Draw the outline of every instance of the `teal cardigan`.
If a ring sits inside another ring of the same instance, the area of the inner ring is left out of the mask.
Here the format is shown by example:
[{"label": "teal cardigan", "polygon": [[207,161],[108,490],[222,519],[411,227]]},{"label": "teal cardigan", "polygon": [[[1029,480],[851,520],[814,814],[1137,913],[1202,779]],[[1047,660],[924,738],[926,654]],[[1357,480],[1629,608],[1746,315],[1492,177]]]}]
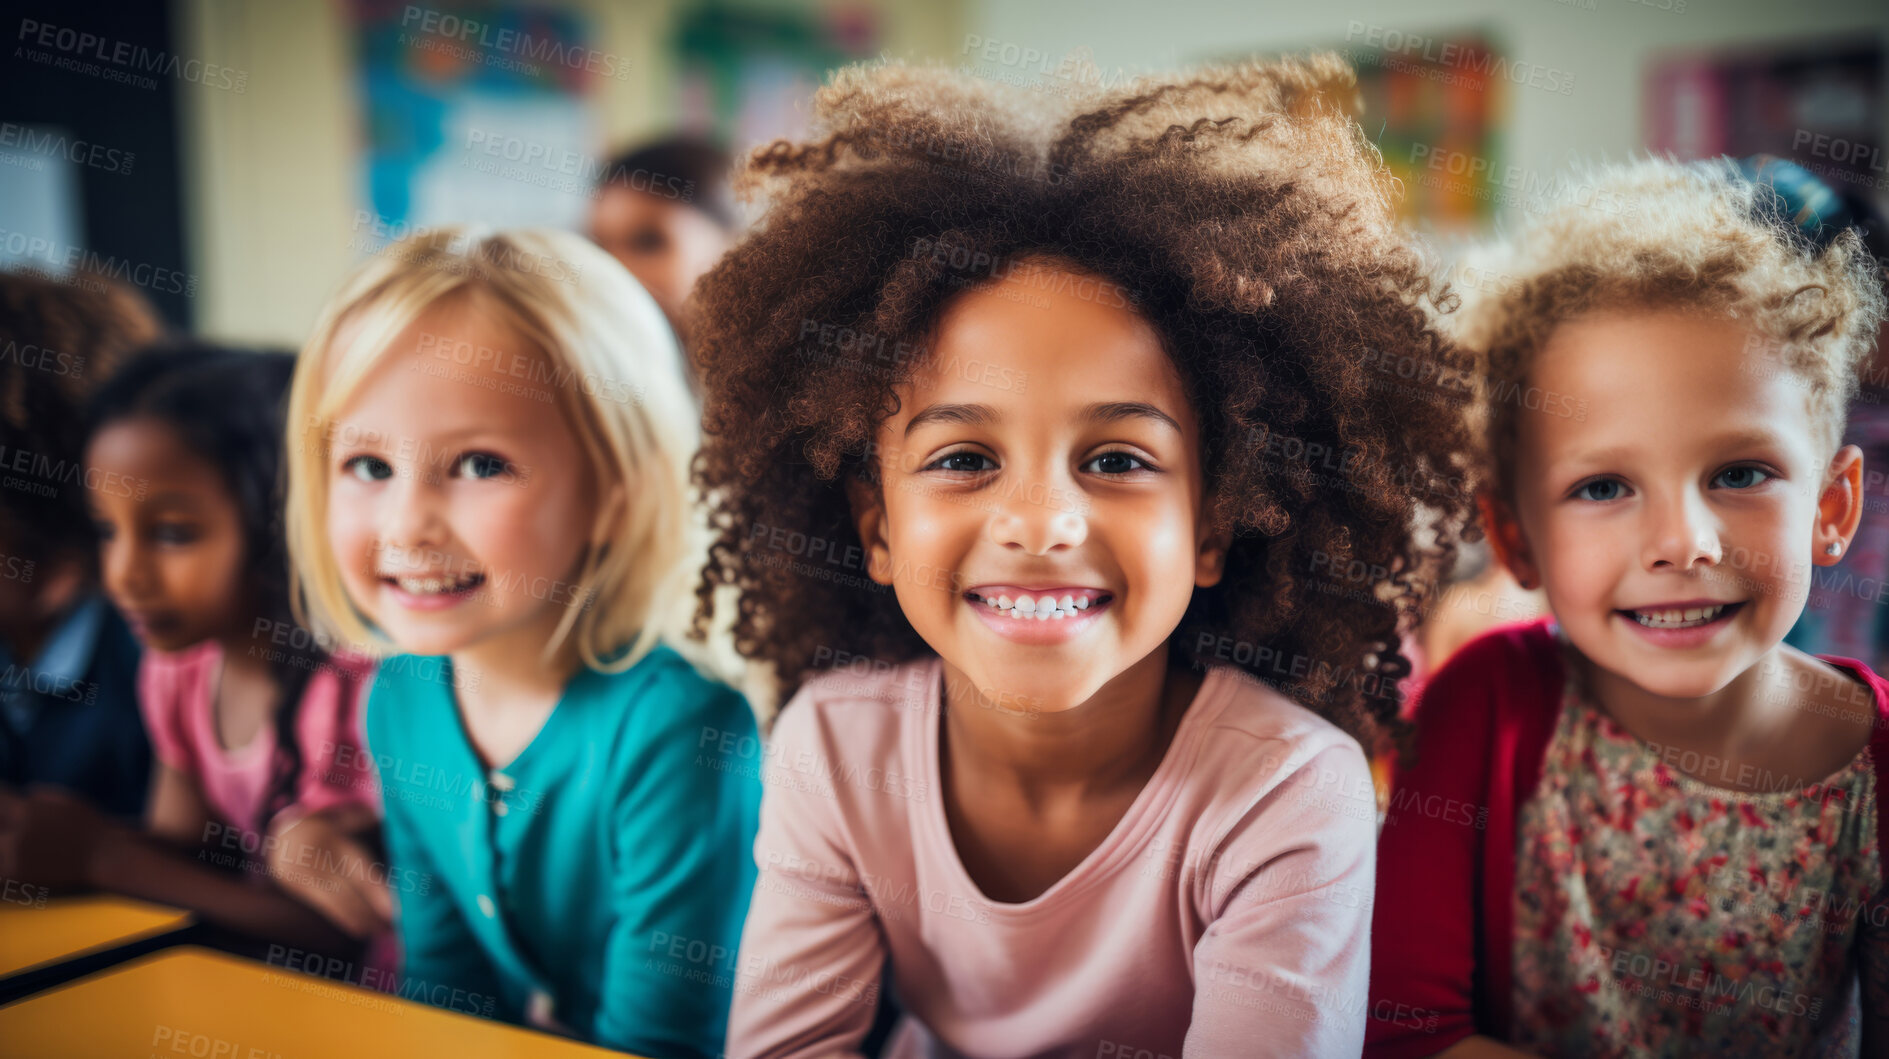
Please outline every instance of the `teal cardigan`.
[{"label": "teal cardigan", "polygon": [[757,725],[742,695],[704,677],[671,648],[659,646],[625,673],[579,670],[534,740],[503,771],[483,768],[459,720],[447,658],[398,656],[380,666],[366,708],[367,740],[381,778],[390,879],[398,904],[397,931],[403,954],[400,995],[521,1023],[529,1010],[545,1013],[594,1042],[655,1057],[718,1055],[723,1044],[737,948],[756,873],[752,856],[760,794]]}]

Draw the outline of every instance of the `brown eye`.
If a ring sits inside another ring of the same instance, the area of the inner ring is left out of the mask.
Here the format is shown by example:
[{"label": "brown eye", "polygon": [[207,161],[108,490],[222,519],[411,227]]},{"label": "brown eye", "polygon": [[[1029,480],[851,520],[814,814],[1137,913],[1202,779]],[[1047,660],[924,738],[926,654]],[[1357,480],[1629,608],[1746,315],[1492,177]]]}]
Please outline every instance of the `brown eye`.
[{"label": "brown eye", "polygon": [[1149,468],[1143,461],[1125,452],[1110,452],[1096,456],[1084,465],[1084,469],[1093,469],[1095,473],[1107,475],[1119,475]]},{"label": "brown eye", "polygon": [[995,466],[989,458],[980,453],[965,451],[945,455],[931,464],[927,469],[934,469],[960,473],[975,473],[991,469]]},{"label": "brown eye", "polygon": [[159,543],[178,545],[194,543],[200,538],[201,534],[198,527],[184,523],[161,523],[151,529],[150,534],[152,539]]}]

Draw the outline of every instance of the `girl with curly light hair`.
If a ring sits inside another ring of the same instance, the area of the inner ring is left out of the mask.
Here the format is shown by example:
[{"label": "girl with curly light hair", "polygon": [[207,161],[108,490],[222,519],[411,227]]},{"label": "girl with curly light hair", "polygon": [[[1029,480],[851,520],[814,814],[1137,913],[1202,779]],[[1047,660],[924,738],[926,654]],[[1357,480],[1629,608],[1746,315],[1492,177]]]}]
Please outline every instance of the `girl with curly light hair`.
[{"label": "girl with curly light hair", "polygon": [[939,69],[886,66],[846,70],[818,95],[814,137],[755,151],[741,179],[769,206],[759,224],[696,288],[693,353],[706,388],[705,446],[695,466],[719,535],[698,589],[704,625],[732,594],[739,649],[772,667],[787,696],[766,755],[758,882],[737,968],[729,1053],[767,1056],[859,1053],[887,981],[905,1013],[887,1054],[1347,1054],[1362,1045],[1376,804],[1361,742],[1395,721],[1404,637],[1469,512],[1466,363],[1434,329],[1437,295],[1392,217],[1393,185],[1349,116],[1357,94],[1350,69],[1328,55],[1036,96]]}]

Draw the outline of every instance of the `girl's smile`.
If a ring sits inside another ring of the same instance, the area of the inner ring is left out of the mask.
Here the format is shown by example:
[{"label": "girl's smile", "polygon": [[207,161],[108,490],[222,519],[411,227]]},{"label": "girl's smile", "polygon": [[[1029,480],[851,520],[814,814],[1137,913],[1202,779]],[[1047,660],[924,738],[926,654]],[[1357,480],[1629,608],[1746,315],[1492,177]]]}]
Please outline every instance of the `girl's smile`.
[{"label": "girl's smile", "polygon": [[1745,606],[1744,601],[1728,602],[1695,599],[1620,610],[1614,612],[1628,627],[1654,646],[1673,649],[1689,649],[1707,645],[1728,628]]},{"label": "girl's smile", "polygon": [[1065,643],[1082,635],[1098,624],[1114,600],[1114,595],[1102,589],[1067,586],[1045,586],[983,585],[963,593],[965,600],[988,626],[1001,637],[1014,643],[1041,645]]},{"label": "girl's smile", "polygon": [[584,468],[580,443],[558,407],[504,391],[505,373],[477,364],[451,379],[420,370],[437,360],[428,350],[465,344],[543,356],[528,342],[491,318],[476,297],[436,305],[409,327],[341,411],[336,444],[326,460],[333,494],[326,531],[340,557],[342,581],[367,616],[404,652],[447,655],[475,648],[497,651],[509,644],[525,658],[539,650],[564,615],[562,597],[533,587],[573,584],[585,539],[570,528],[590,526],[597,515],[594,488],[583,473],[520,474],[518,468]]},{"label": "girl's smile", "polygon": [[1530,385],[1583,399],[1585,415],[1530,413],[1517,420],[1515,515],[1503,520],[1522,579],[1540,578],[1561,628],[1588,661],[1642,692],[1669,699],[1696,699],[1717,693],[1775,649],[1802,610],[1809,585],[1805,558],[1820,555],[1844,491],[1842,469],[1861,457],[1854,447],[1830,454],[1813,430],[1808,391],[1789,377],[1774,379],[1746,369],[1755,340],[1739,321],[1660,310],[1596,312],[1559,325],[1531,365]]},{"label": "girl's smile", "polygon": [[430,575],[404,576],[381,576],[382,589],[397,605],[416,610],[439,610],[457,606],[474,598],[479,588],[485,584],[485,575],[478,573],[452,575],[441,571]]},{"label": "girl's smile", "polygon": [[[1047,281],[1065,275],[1063,266],[1044,259],[1011,269],[1001,280],[960,294],[942,313],[932,349],[899,395],[900,410],[882,423],[877,440],[879,486],[854,489],[854,510],[874,578],[894,586],[902,612],[963,686],[998,690],[1053,712],[1078,707],[1133,666],[1161,652],[1199,587],[1218,584],[1226,541],[1207,529],[1198,421],[1180,374],[1152,325],[1130,307],[1082,297],[1082,285]],[[974,359],[992,370],[968,375],[949,366]]]}]

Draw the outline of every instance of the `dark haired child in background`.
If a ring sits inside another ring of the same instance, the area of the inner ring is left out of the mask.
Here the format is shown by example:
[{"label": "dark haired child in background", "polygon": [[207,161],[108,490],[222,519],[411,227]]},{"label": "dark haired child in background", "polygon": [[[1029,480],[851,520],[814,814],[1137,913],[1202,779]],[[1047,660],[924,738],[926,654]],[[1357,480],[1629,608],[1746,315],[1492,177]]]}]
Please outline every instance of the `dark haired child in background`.
[{"label": "dark haired child in background", "polygon": [[292,357],[203,347],[157,349],[132,360],[103,387],[94,401],[83,463],[90,481],[123,483],[124,488],[96,488],[87,496],[97,526],[104,588],[146,650],[138,678],[143,717],[158,761],[143,833],[111,824],[78,798],[41,795],[12,808],[20,823],[0,845],[0,863],[44,885],[79,884],[193,909],[211,922],[268,941],[336,948],[342,939],[326,920],[254,872],[245,880],[214,868],[256,856],[270,820],[284,810],[311,811],[374,800],[372,774],[359,772],[358,701],[373,671],[368,660],[324,653],[290,617],[288,562],[281,520],[282,408],[293,370]]},{"label": "dark haired child in background", "polygon": [[589,220],[589,237],[621,262],[652,295],[686,349],[689,329],[683,306],[696,281],[714,265],[730,244],[739,225],[729,185],[732,161],[728,153],[706,141],[677,135],[626,149],[609,163],[596,188]]},{"label": "dark haired child in background", "polygon": [[[0,271],[0,674],[0,809],[9,804],[8,794],[39,784],[56,786],[88,799],[110,815],[133,820],[142,811],[148,787],[150,749],[138,716],[135,682],[140,649],[123,622],[98,593],[95,551],[81,463],[86,403],[128,352],[158,337],[160,321],[135,293],[105,281],[63,282],[42,276]],[[10,820],[0,811],[0,830]]]}]

